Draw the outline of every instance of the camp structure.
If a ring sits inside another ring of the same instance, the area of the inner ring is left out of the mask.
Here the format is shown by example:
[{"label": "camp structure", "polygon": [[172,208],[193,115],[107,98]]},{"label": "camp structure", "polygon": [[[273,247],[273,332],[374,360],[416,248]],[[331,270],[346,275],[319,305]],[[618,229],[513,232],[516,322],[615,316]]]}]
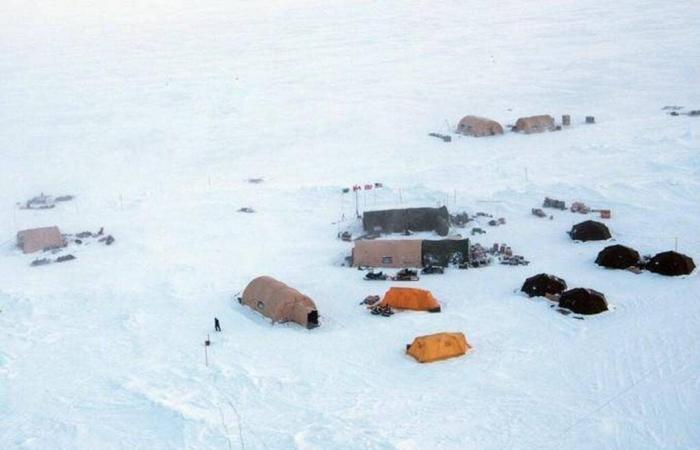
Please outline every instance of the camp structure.
[{"label": "camp structure", "polygon": [[398,309],[435,312],[441,312],[441,307],[430,291],[421,289],[414,288],[392,287],[385,294],[380,304],[382,306],[387,306]]},{"label": "camp structure", "polygon": [[521,288],[521,291],[526,293],[529,297],[553,295],[557,295],[560,294],[567,289],[566,281],[561,278],[549,274],[541,273],[540,274],[527,278]]},{"label": "camp structure", "polygon": [[370,211],[365,211],[363,215],[363,227],[366,232],[379,232],[386,233],[403,232],[407,230],[414,231],[434,231],[441,236],[446,236],[449,231],[449,213],[446,207],[444,206],[437,208],[424,207],[422,208],[412,208]]},{"label": "camp structure", "polygon": [[505,133],[501,124],[493,120],[481,117],[468,115],[461,119],[457,126],[456,133],[475,137],[479,137],[497,135]]},{"label": "camp structure", "polygon": [[273,323],[295,322],[310,329],[319,326],[319,316],[315,303],[307,296],[279,281],[269,276],[262,276],[254,279],[248,284],[239,300],[240,304],[245,304],[254,310],[271,319]]},{"label": "camp structure", "polygon": [[645,266],[647,270],[663,275],[672,276],[684,275],[692,273],[696,266],[692,258],[686,255],[673,251],[659,253],[651,258]]},{"label": "camp structure", "polygon": [[468,260],[470,248],[470,243],[469,239],[445,239],[441,240],[421,240],[422,262],[423,266],[435,265],[444,267],[448,266],[451,262],[458,264],[464,263]]},{"label": "camp structure", "polygon": [[580,288],[574,288],[562,293],[559,299],[559,307],[568,309],[575,313],[587,315],[597,314],[608,310],[608,306],[604,294],[592,289]]},{"label": "camp structure", "polygon": [[445,332],[429,335],[416,337],[411,345],[407,345],[406,353],[415,358],[418,362],[425,363],[433,362],[464,355],[471,347],[462,332]]},{"label": "camp structure", "polygon": [[470,248],[468,239],[419,240],[415,239],[409,240],[392,240],[377,239],[373,240],[356,240],[352,255],[352,262],[353,266],[397,268],[406,267],[438,266],[445,267],[452,262],[459,264],[468,260]]},{"label": "camp structure", "polygon": [[66,242],[60,232],[58,227],[54,226],[47,227],[23,230],[17,233],[17,245],[21,248],[24,253],[32,253],[38,251],[49,250],[66,246]]},{"label": "camp structure", "polygon": [[606,225],[600,222],[589,220],[573,225],[569,233],[569,234],[573,240],[582,241],[589,241],[606,240],[611,238],[611,234]]},{"label": "camp structure", "polygon": [[638,252],[632,248],[617,244],[616,245],[608,246],[601,250],[596,258],[595,263],[604,267],[616,269],[626,269],[634,266],[636,267],[640,265],[640,256]]},{"label": "camp structure", "polygon": [[352,253],[352,258],[353,266],[385,267],[389,268],[412,267],[421,267],[422,246],[420,240],[356,240]]},{"label": "camp structure", "polygon": [[537,115],[539,116],[524,117],[517,120],[515,125],[512,131],[521,132],[527,134],[538,133],[546,131],[552,131],[556,129],[555,123],[553,117],[546,115]]}]

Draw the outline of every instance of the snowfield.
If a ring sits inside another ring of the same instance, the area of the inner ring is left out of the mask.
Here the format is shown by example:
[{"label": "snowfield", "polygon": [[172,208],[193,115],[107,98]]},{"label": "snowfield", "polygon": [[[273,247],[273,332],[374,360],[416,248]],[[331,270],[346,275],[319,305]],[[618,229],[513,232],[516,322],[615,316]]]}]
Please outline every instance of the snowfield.
[{"label": "snowfield", "polygon": [[[607,270],[593,264],[605,242],[572,243],[565,232],[585,217],[564,210],[548,221],[529,214],[547,196],[612,209],[609,225],[615,241],[649,255],[674,248],[700,260],[700,117],[668,116],[665,105],[700,109],[700,3],[693,1],[610,0],[401,2],[292,0],[258,1],[223,0],[123,2],[3,0],[0,9],[0,280],[0,449],[697,449],[700,442],[700,282],[698,273],[676,278]],[[359,231],[352,194],[340,194],[343,187],[376,182],[386,187],[360,195],[360,209],[447,205],[451,212],[488,212],[508,222],[473,239],[486,245],[504,241],[532,262],[528,267],[499,266],[428,276],[411,285],[430,289],[444,306],[441,314],[400,312],[389,318],[371,316],[359,303],[367,294],[384,294],[391,282],[363,282],[361,272],[340,265],[352,246],[335,238],[338,231]],[[312,330],[270,323],[233,299],[254,276],[273,275],[316,300],[322,327]],[[15,246],[16,231],[53,224],[68,233],[105,228],[116,244],[70,247],[77,260],[35,268]],[[589,287],[606,293],[612,311],[578,320],[557,313],[546,299],[530,299],[518,292],[524,279],[541,271],[562,276],[571,287]],[[572,127],[561,132],[481,138],[455,137],[450,144],[427,136],[429,132],[447,133],[466,114],[482,115],[510,125],[520,116],[572,114]],[[403,352],[415,336],[442,331],[463,331],[474,349],[464,357],[421,366]],[[76,199],[45,211],[19,210],[15,204],[40,193],[76,195]],[[224,332],[213,334],[213,317],[219,317]],[[203,341],[212,339],[205,367]],[[596,125],[582,124],[586,115],[595,115]],[[259,185],[245,182],[252,176],[266,179]],[[248,205],[256,214],[236,213]]]}]

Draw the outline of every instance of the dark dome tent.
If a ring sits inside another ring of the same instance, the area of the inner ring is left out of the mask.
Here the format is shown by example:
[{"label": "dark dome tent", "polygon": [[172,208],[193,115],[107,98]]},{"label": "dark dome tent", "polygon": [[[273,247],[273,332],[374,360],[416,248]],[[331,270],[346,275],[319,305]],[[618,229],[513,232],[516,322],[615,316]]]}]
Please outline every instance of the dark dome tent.
[{"label": "dark dome tent", "polygon": [[527,293],[526,294],[530,297],[550,295],[555,295],[559,294],[567,289],[567,285],[564,279],[549,274],[542,273],[526,279],[520,291]]},{"label": "dark dome tent", "polygon": [[639,266],[640,262],[640,256],[638,252],[632,248],[617,244],[616,245],[608,246],[601,250],[596,258],[595,263],[604,267],[616,269],[626,269],[632,266]]},{"label": "dark dome tent", "polygon": [[673,251],[668,251],[656,254],[646,265],[647,270],[663,275],[672,276],[686,275],[692,273],[696,266],[692,258],[686,255]]},{"label": "dark dome tent", "polygon": [[578,224],[574,225],[569,233],[573,240],[582,241],[589,241],[606,240],[611,238],[610,232],[605,224],[591,220],[587,220]]},{"label": "dark dome tent", "polygon": [[587,315],[597,314],[608,310],[608,306],[604,294],[592,289],[580,288],[575,288],[562,293],[559,300],[559,306],[570,310],[575,313]]}]

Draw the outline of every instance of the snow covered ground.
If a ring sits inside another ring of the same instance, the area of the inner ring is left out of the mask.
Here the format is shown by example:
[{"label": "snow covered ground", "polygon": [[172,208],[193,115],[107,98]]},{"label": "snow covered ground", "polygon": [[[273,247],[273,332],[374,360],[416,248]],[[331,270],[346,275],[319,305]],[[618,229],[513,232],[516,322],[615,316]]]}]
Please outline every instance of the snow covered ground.
[{"label": "snow covered ground", "polygon": [[[547,195],[613,209],[609,225],[616,241],[650,254],[677,247],[700,262],[700,118],[666,115],[666,104],[700,110],[700,4],[696,2],[571,0],[530,2],[289,0],[250,2],[228,0],[123,2],[2,0],[0,10],[0,301],[0,448],[5,449],[660,449],[700,448],[700,357],[694,347],[700,338],[700,282],[697,273],[681,278],[603,270],[592,262],[605,243],[572,244],[564,232],[583,217],[562,211],[550,222],[529,214]],[[382,181],[387,187],[361,197],[361,208],[447,205],[452,211],[486,211],[509,220],[476,239],[485,244],[504,241],[533,262],[527,267],[493,267],[422,278],[416,285],[431,289],[444,306],[442,314],[398,313],[389,319],[371,316],[358,304],[366,294],[381,294],[392,284],[362,282],[362,272],[338,266],[351,246],[334,238],[338,231],[353,227],[354,204],[342,187]],[[323,325],[311,331],[290,325],[272,325],[231,300],[250,279],[260,274],[274,275],[317,300]],[[67,233],[103,227],[117,238],[115,245],[74,248],[75,261],[36,268],[13,246],[16,230],[55,224]],[[545,300],[530,300],[517,292],[524,278],[543,271],[562,276],[570,284],[604,291],[614,310],[580,321],[556,313]],[[558,133],[455,139],[449,145],[426,134],[447,131],[465,114],[477,114],[512,124],[519,116],[572,114],[573,127]],[[421,366],[404,354],[404,345],[417,336],[439,331],[463,331],[475,349],[467,357]],[[14,204],[40,193],[77,195],[77,199],[45,211],[20,211]],[[209,368],[204,365],[203,342],[210,333]],[[223,334],[212,333],[214,315],[221,319]],[[234,212],[243,205],[257,209],[255,215]],[[585,115],[595,115],[597,125],[583,125]],[[247,184],[249,177],[264,177],[263,184]]]}]

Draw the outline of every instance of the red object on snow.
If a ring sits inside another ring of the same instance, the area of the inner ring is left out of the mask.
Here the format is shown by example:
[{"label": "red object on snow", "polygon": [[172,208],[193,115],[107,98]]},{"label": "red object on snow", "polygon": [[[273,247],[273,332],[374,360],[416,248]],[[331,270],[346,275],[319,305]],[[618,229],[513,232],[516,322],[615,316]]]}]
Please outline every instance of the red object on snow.
[{"label": "red object on snow", "polygon": [[365,186],[364,184],[364,190],[371,190],[373,187],[374,186],[370,184],[366,184]]},{"label": "red object on snow", "polygon": [[361,190],[361,186],[359,185],[354,185],[353,187],[353,191],[356,191]]},{"label": "red object on snow", "polygon": [[601,210],[600,213],[600,217],[604,219],[610,219],[611,217],[611,211],[609,210]]}]

